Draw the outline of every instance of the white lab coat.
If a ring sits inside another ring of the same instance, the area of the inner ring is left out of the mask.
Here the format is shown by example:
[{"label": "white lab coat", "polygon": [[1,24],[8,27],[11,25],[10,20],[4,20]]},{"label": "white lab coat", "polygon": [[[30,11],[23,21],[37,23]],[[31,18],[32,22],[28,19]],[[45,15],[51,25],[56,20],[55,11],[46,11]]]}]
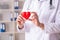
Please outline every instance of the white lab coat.
[{"label": "white lab coat", "polygon": [[[38,27],[32,23],[32,22],[27,20],[24,25],[25,33],[25,40],[60,40],[60,3],[59,2],[60,0],[53,0],[53,4],[52,7],[54,8],[50,9],[50,5],[49,2],[51,1],[47,0],[43,0],[39,1],[37,0],[33,0],[29,1],[31,0],[26,0],[24,4],[22,12],[24,11],[31,11],[32,13],[32,11],[36,12],[39,18],[39,21],[42,23],[44,23],[44,30],[43,30],[39,27]],[[20,31],[19,28],[18,30]],[[30,2],[31,2],[31,3],[30,4]],[[29,6],[29,7],[28,8],[28,6]],[[29,9],[30,10],[28,10],[28,9]]]}]

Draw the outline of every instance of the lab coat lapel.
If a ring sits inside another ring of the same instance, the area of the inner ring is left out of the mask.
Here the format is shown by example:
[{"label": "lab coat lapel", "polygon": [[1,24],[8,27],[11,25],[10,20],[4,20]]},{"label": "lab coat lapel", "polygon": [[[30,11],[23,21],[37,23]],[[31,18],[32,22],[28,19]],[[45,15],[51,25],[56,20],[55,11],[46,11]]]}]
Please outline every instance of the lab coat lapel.
[{"label": "lab coat lapel", "polygon": [[[58,0],[52,0],[56,2],[52,3],[56,5],[53,5],[54,7],[54,11],[52,12],[48,22],[54,22],[54,19],[57,13],[57,12]],[[49,9],[52,10],[53,10],[53,9]]]}]

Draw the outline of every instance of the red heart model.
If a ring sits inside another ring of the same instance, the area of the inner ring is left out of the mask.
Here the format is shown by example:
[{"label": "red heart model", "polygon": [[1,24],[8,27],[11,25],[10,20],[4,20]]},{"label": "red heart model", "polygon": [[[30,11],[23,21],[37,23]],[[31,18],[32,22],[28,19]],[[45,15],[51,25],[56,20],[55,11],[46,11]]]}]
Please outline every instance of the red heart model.
[{"label": "red heart model", "polygon": [[31,13],[29,12],[22,12],[22,16],[26,19],[28,19],[30,17]]}]

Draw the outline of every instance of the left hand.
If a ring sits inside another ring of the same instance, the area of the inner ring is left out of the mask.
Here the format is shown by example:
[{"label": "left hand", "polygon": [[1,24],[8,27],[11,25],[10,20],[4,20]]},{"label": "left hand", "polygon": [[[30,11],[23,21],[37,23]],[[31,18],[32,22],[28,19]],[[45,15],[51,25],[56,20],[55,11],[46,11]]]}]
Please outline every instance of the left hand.
[{"label": "left hand", "polygon": [[39,23],[38,14],[37,16],[36,12],[31,12],[31,17],[30,15],[29,20],[33,22],[36,26],[39,26],[40,22]]},{"label": "left hand", "polygon": [[43,29],[44,29],[44,24],[39,22],[39,18],[36,12],[31,12],[31,15],[29,19],[31,21],[37,26]]}]

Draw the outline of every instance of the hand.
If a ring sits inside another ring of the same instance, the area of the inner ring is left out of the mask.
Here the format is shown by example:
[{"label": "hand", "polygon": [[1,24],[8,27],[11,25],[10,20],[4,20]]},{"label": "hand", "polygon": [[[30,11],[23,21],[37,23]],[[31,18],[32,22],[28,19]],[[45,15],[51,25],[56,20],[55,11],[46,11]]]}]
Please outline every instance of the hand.
[{"label": "hand", "polygon": [[19,28],[23,28],[23,24],[25,23],[25,19],[21,16],[21,13],[17,18],[17,20],[16,20]]},{"label": "hand", "polygon": [[38,17],[36,13],[37,12],[31,12],[31,17],[30,15],[29,20],[33,22],[34,24],[38,26],[39,22]]},{"label": "hand", "polygon": [[44,24],[39,22],[38,16],[36,12],[31,12],[31,15],[29,19],[31,21],[37,26],[43,29],[44,29]]}]

